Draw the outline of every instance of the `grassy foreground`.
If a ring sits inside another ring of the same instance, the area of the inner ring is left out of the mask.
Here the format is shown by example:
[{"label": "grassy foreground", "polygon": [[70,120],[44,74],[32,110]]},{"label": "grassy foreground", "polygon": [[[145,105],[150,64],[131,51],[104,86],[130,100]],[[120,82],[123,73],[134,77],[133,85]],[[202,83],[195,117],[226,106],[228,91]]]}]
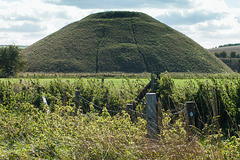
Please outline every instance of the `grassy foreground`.
[{"label": "grassy foreground", "polygon": [[[198,107],[203,109],[206,117],[210,117],[212,122],[219,121],[219,124],[208,122],[203,119],[205,126],[201,129],[193,128],[194,134],[189,133],[189,128],[186,124],[184,114],[180,114],[176,116],[169,116],[171,111],[163,111],[163,115],[162,124],[158,126],[161,131],[155,140],[147,138],[146,120],[139,117],[136,123],[132,122],[129,116],[125,111],[125,104],[131,101],[144,86],[144,82],[136,80],[131,82],[128,78],[118,89],[113,83],[107,83],[101,88],[101,80],[89,80],[79,79],[72,83],[63,81],[59,79],[52,80],[46,84],[40,84],[39,81],[31,80],[27,83],[11,82],[0,81],[0,159],[240,159],[240,143],[238,126],[239,124],[239,105],[240,78],[233,78],[225,77],[219,81],[214,78],[210,79],[211,83],[206,81],[192,81],[186,82],[186,85],[175,86],[170,77],[163,75],[159,83],[159,94],[162,104],[169,104],[163,100],[170,100],[175,108],[181,107],[181,104],[187,100],[195,100]],[[104,109],[101,110],[80,100],[81,109],[87,106],[90,107],[87,114],[74,115],[74,92],[77,87],[81,91],[80,95]],[[215,118],[211,116],[212,100],[214,97],[213,90],[219,106],[219,115]],[[44,93],[49,105],[49,106],[43,104],[41,99]],[[137,111],[144,113],[144,106],[138,105]],[[112,114],[109,110],[117,110],[120,112]],[[228,111],[229,117],[223,117],[226,116],[224,111]],[[36,91],[40,86],[40,93]],[[226,123],[231,121],[235,123]]]},{"label": "grassy foreground", "polygon": [[239,138],[233,137],[227,140],[220,140],[222,135],[220,133],[215,135],[197,135],[193,136],[188,134],[185,129],[184,123],[180,119],[171,124],[171,117],[166,116],[163,120],[162,134],[158,136],[158,139],[152,140],[147,138],[146,133],[146,120],[139,118],[136,124],[131,122],[129,115],[123,112],[113,117],[112,118],[105,109],[100,116],[93,112],[83,115],[73,116],[73,109],[68,106],[57,106],[54,113],[39,112],[33,105],[27,104],[22,104],[17,111],[10,111],[1,105],[0,112],[1,119],[0,120],[1,133],[0,146],[0,158],[3,159],[81,159],[240,159],[240,152],[239,148],[240,142]]}]

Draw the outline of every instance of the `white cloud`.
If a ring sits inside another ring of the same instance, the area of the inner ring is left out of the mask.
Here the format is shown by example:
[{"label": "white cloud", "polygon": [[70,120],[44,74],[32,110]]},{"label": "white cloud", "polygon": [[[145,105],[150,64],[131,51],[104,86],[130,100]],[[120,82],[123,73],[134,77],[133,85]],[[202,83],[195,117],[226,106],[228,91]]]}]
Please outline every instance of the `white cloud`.
[{"label": "white cloud", "polygon": [[81,19],[89,14],[103,11],[116,10],[127,10],[144,12],[188,36],[205,47],[208,48],[228,43],[240,43],[240,5],[233,5],[234,0],[181,0],[126,0],[119,1],[105,0],[87,0],[89,1],[64,0],[0,0],[0,44],[18,44],[29,45],[58,30],[68,24]]},{"label": "white cloud", "polygon": [[74,0],[59,0],[61,1],[57,3],[60,5],[71,5],[76,6],[80,8],[87,9],[97,9],[95,8],[102,9],[115,9],[117,8],[122,10],[123,9],[127,9],[134,8],[138,9],[146,7],[153,8],[153,7],[162,8],[176,7],[176,6],[181,8],[182,7],[186,8],[191,6],[191,0],[78,0],[80,1]]},{"label": "white cloud", "polygon": [[[66,25],[72,22],[80,19],[86,16],[92,12],[92,10],[82,10],[76,7],[72,6],[60,6],[52,4],[47,3],[41,0],[22,0],[9,2],[5,1],[0,1],[1,6],[0,15],[0,33],[1,37],[6,37],[0,39],[0,44],[5,44],[5,43],[9,44],[16,43],[20,42],[20,43],[25,45],[29,45],[42,38],[56,31]],[[29,39],[24,38],[25,34],[18,32],[30,32],[28,33],[38,37],[29,37]],[[39,34],[33,34],[37,32]]]},{"label": "white cloud", "polygon": [[221,44],[232,43],[239,43],[240,41],[240,10],[239,8],[231,8],[226,4],[224,0],[213,0],[209,1],[205,0],[192,0],[192,5],[196,6],[190,9],[178,8],[167,10],[155,18],[161,21],[190,37],[204,47],[209,48],[217,46]]}]

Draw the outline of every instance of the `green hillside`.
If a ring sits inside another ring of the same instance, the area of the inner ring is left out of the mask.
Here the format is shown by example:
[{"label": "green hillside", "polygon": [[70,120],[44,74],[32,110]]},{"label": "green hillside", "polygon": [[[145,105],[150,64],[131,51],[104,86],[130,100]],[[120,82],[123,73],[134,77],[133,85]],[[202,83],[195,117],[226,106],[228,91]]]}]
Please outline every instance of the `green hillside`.
[{"label": "green hillside", "polygon": [[102,13],[92,14],[81,20],[73,23],[39,41],[22,51],[28,63],[28,71],[33,72],[37,71],[46,72],[110,72],[114,71],[121,72],[132,72],[136,73],[143,72],[161,71],[178,72],[195,72],[208,73],[233,72],[226,65],[202,47],[189,38],[175,30],[145,14],[137,12],[104,12]]}]

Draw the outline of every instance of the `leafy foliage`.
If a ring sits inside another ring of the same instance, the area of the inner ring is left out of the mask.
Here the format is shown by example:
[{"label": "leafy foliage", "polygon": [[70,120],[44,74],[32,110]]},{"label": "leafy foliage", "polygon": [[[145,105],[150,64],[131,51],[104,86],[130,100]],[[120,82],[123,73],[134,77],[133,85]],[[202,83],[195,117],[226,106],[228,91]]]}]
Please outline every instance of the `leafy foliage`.
[{"label": "leafy foliage", "polygon": [[9,46],[3,47],[0,48],[0,71],[1,77],[7,77],[15,75],[19,70],[23,69],[24,65],[24,63],[22,59],[21,60],[20,49],[18,46],[10,45]]},{"label": "leafy foliage", "polygon": [[[159,82],[159,97],[163,100],[171,100],[173,103],[160,103],[166,105],[172,105],[177,110],[187,100],[195,100],[202,117],[201,122],[205,123],[202,130],[197,130],[195,135],[189,134],[188,127],[184,121],[184,113],[177,116],[170,116],[169,111],[163,111],[162,123],[159,127],[161,134],[155,139],[147,139],[146,120],[139,117],[136,123],[132,122],[129,115],[125,111],[124,103],[125,104],[132,100],[145,84],[138,79],[131,81],[127,78],[123,81],[121,86],[117,88],[111,82],[102,84],[100,80],[94,80],[83,81],[83,79],[76,79],[73,83],[61,81],[61,77],[56,79],[47,84],[41,85],[38,80],[29,79],[20,83],[15,83],[0,81],[0,159],[115,159],[206,159],[240,159],[240,143],[238,127],[239,122],[240,88],[240,77],[213,77],[208,81],[192,80],[187,82],[186,86],[175,86],[170,76],[161,75]],[[79,114],[75,116],[74,105],[74,93],[76,88],[80,91],[80,95],[85,98],[101,107],[102,109],[96,108],[91,104],[80,100],[80,111],[84,106],[89,107],[89,112],[85,114]],[[213,105],[218,106],[218,111],[215,118],[214,116]],[[44,105],[41,99],[45,95],[49,105]],[[112,114],[109,110],[118,110],[121,112]],[[140,112],[144,112],[144,107],[138,107]],[[226,133],[232,134],[226,137]]]}]

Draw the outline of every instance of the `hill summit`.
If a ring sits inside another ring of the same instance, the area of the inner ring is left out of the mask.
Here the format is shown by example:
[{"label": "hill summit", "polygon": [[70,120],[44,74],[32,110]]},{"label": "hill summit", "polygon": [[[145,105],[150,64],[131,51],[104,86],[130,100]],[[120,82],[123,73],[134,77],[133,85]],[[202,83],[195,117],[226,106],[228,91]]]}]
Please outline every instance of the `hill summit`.
[{"label": "hill summit", "polygon": [[226,65],[202,47],[192,40],[179,32],[143,13],[137,12],[116,12],[105,12],[93,14],[86,17],[81,20],[68,25],[56,32],[48,36],[25,49],[22,52],[26,60],[29,72],[113,72],[134,72],[132,73],[159,71],[178,72],[194,72],[209,73],[232,72]]}]

